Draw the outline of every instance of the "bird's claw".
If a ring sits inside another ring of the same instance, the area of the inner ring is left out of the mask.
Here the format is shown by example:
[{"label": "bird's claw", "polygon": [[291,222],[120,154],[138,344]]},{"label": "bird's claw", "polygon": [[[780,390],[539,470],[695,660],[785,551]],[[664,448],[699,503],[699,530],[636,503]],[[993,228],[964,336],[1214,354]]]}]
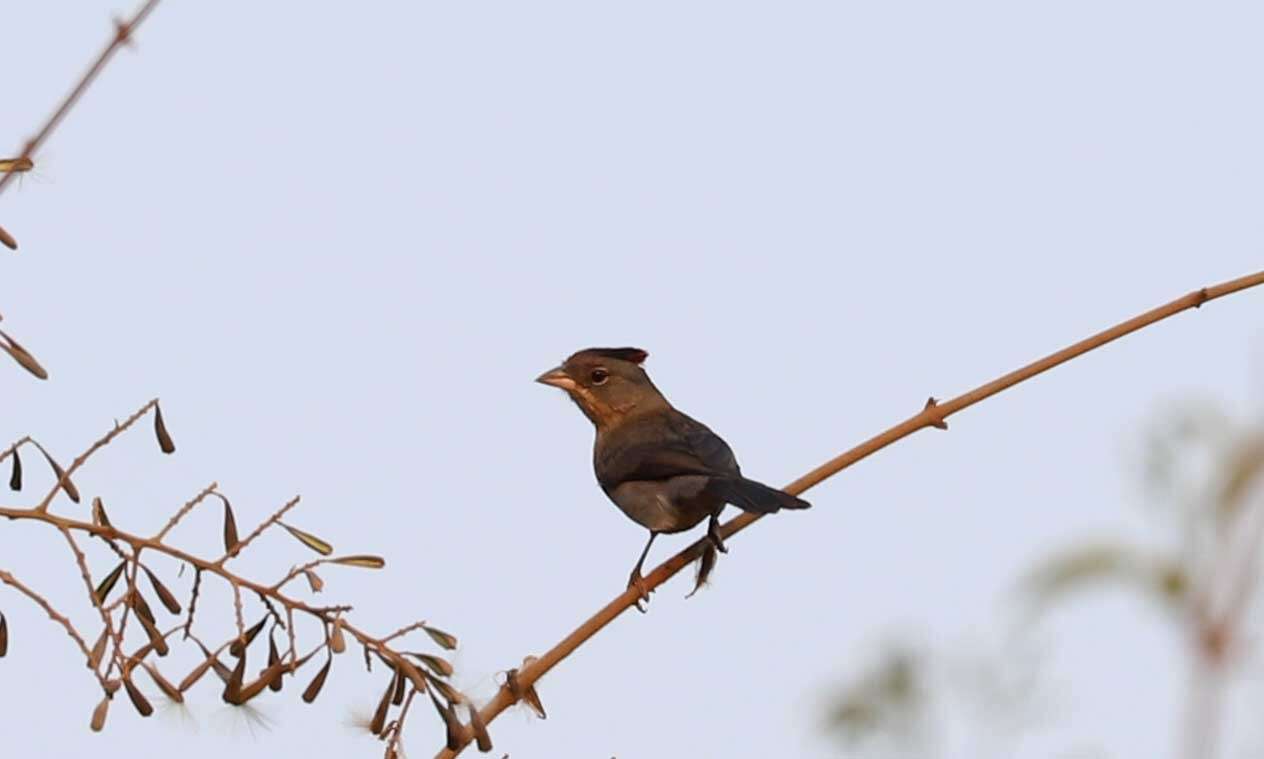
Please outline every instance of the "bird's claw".
[{"label": "bird's claw", "polygon": [[634,571],[629,579],[628,585],[628,589],[634,589],[638,592],[638,597],[635,603],[637,610],[644,614],[648,611],[642,605],[643,602],[647,603],[650,599],[650,591],[646,584],[643,576],[638,572]]}]

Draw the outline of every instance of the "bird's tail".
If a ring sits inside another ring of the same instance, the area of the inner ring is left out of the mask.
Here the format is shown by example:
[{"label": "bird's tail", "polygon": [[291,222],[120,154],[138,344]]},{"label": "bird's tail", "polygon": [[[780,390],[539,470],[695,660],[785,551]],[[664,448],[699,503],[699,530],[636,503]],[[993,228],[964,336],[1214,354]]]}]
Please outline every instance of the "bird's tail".
[{"label": "bird's tail", "polygon": [[745,511],[760,514],[774,513],[781,509],[802,509],[810,507],[810,503],[797,497],[755,481],[741,477],[713,478],[710,488],[717,497]]}]

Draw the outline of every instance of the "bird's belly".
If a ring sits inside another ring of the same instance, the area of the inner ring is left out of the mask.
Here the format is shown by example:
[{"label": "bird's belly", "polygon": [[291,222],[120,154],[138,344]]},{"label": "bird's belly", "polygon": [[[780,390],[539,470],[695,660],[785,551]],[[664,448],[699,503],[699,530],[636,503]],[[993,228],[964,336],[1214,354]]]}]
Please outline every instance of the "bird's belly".
[{"label": "bird's belly", "polygon": [[607,492],[611,499],[632,520],[654,532],[674,533],[690,529],[723,505],[719,500],[703,492],[707,482],[707,477],[689,475],[657,481],[634,481],[624,482]]}]

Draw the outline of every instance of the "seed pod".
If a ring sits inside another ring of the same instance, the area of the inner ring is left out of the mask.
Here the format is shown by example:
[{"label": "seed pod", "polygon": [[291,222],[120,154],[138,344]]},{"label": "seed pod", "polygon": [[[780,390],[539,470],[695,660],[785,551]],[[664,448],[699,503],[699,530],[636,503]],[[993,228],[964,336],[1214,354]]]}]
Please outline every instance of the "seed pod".
[{"label": "seed pod", "polygon": [[433,705],[445,723],[446,731],[446,745],[449,750],[456,751],[461,747],[464,730],[451,705],[442,703],[435,697],[434,692],[429,693]]},{"label": "seed pod", "polygon": [[224,516],[223,537],[226,553],[233,556],[239,542],[237,528],[235,518],[229,502],[226,498],[220,496],[224,503],[225,511]]},{"label": "seed pod", "polygon": [[167,587],[145,566],[144,570],[154,591],[159,598],[164,607],[173,615],[180,614],[182,610],[181,605]]},{"label": "seed pod", "polygon": [[470,725],[474,733],[477,746],[480,752],[489,752],[494,748],[485,723],[482,718],[479,712],[472,703],[467,703],[470,721]]},{"label": "seed pod", "polygon": [[425,677],[418,668],[402,657],[398,660],[397,665],[403,674],[416,690],[423,691],[427,690]]},{"label": "seed pod", "polygon": [[103,627],[101,632],[98,638],[94,644],[89,656],[88,663],[89,668],[95,670],[98,668],[106,649],[108,641],[108,629]]},{"label": "seed pod", "polygon": [[190,672],[180,683],[178,688],[181,692],[186,691],[194,685],[211,667],[213,662],[213,658],[209,656],[196,666]]},{"label": "seed pod", "polygon": [[324,684],[329,672],[332,661],[332,658],[328,658],[325,664],[313,679],[304,691],[302,695],[302,700],[307,703],[312,703],[318,696]]},{"label": "seed pod", "polygon": [[[6,352],[20,365],[33,375],[40,379],[47,379],[48,375],[46,371],[33,356],[10,336],[1,330],[0,335],[6,342],[0,342],[0,348]],[[9,237],[7,241],[2,239],[6,244],[13,239]],[[0,230],[0,234],[8,235]],[[17,247],[15,243],[10,247]],[[75,502],[78,502],[78,498],[74,498]]]},{"label": "seed pod", "polygon": [[303,571],[306,578],[313,593],[318,593],[322,591],[324,586],[323,580],[312,570],[308,569]]},{"label": "seed pod", "polygon": [[169,652],[169,648],[164,636],[156,627],[152,619],[142,614],[138,610],[136,616],[143,628],[149,638],[150,644],[155,652],[160,656],[166,656]]},{"label": "seed pod", "polygon": [[456,637],[448,633],[438,629],[427,626],[423,626],[424,631],[439,645],[446,650],[454,650],[458,644]]},{"label": "seed pod", "polygon": [[112,527],[104,508],[103,501],[99,496],[94,496],[92,504],[92,520],[94,524],[104,527]]},{"label": "seed pod", "polygon": [[327,556],[331,554],[333,550],[332,546],[325,541],[311,534],[281,522],[281,526],[289,532],[294,537],[310,549],[322,555]]},{"label": "seed pod", "polygon": [[[268,665],[270,669],[279,666],[282,661],[276,646],[274,637],[270,633],[269,638],[269,644]],[[269,682],[268,687],[274,692],[279,692],[283,686],[283,677],[286,669],[278,667],[275,672],[275,674]]]},{"label": "seed pod", "polygon": [[20,491],[22,486],[22,470],[21,461],[16,446],[12,451],[11,456],[12,460],[11,473],[9,484],[10,489],[14,491]]},{"label": "seed pod", "polygon": [[184,700],[181,691],[171,684],[161,673],[157,668],[145,662],[144,667],[160,690],[172,701],[178,703],[183,703]]},{"label": "seed pod", "polygon": [[33,160],[28,157],[19,156],[18,158],[6,158],[0,159],[0,175],[6,174],[10,172],[19,173],[29,171],[33,168]]},{"label": "seed pod", "polygon": [[17,241],[2,227],[0,227],[0,244],[4,245],[12,250],[16,250],[18,247]]},{"label": "seed pod", "polygon": [[523,687],[520,681],[517,669],[510,669],[507,673],[507,683],[513,696],[527,704],[541,720],[548,718],[545,710],[533,685]]},{"label": "seed pod", "polygon": [[99,605],[103,605],[109,594],[116,584],[122,573],[125,566],[125,562],[120,562],[101,582],[97,587],[94,592],[95,599]]},{"label": "seed pod", "polygon": [[279,664],[264,669],[256,679],[244,685],[239,688],[237,705],[245,704],[262,692],[271,682],[283,672],[283,665]]},{"label": "seed pod", "polygon": [[392,704],[398,706],[402,704],[406,695],[406,679],[400,667],[395,668],[395,675],[393,681],[393,692],[391,700]]},{"label": "seed pod", "polygon": [[546,719],[547,715],[536,690],[532,684],[525,689],[523,700],[528,704],[540,719]]},{"label": "seed pod", "polygon": [[0,613],[0,657],[4,657],[7,653],[9,639],[7,621],[3,613]]},{"label": "seed pod", "polygon": [[80,503],[80,495],[77,489],[71,480],[67,477],[65,472],[62,468],[44,448],[39,443],[32,441],[37,447],[45,458],[47,463],[54,473],[60,486],[74,503]]},{"label": "seed pod", "polygon": [[245,651],[257,636],[269,618],[265,616],[257,623],[249,628],[244,632],[244,636],[237,639],[230,645],[229,652],[233,657],[242,657]]},{"label": "seed pod", "polygon": [[332,624],[332,629],[329,640],[329,646],[333,653],[340,654],[344,652],[346,648],[346,643],[344,635],[342,631],[342,618],[337,616]]},{"label": "seed pod", "polygon": [[331,562],[343,565],[374,569],[382,569],[385,565],[385,560],[381,557],[373,555],[353,555],[332,559]]},{"label": "seed pod", "polygon": [[370,732],[375,735],[381,735],[385,727],[387,717],[394,693],[396,689],[396,682],[401,679],[397,672],[388,685],[381,698],[369,726]]},{"label": "seed pod", "polygon": [[124,677],[123,684],[134,707],[142,717],[149,717],[153,712],[153,707],[137,687],[132,681],[129,674],[129,676]]},{"label": "seed pod", "polygon": [[108,713],[108,709],[111,699],[106,695],[98,704],[93,711],[90,723],[90,728],[95,732],[99,732],[103,729]]},{"label": "seed pod", "polygon": [[165,454],[172,454],[175,450],[175,446],[166,428],[163,418],[160,405],[155,404],[154,428],[156,437],[160,446],[160,450]]},{"label": "seed pod", "polygon": [[448,703],[456,703],[463,700],[462,695],[442,679],[432,676],[427,676],[427,680],[431,687],[431,690],[436,690]]},{"label": "seed pod", "polygon": [[156,620],[151,609],[138,590],[132,590],[128,595],[128,603],[139,616],[148,621],[151,625],[156,623]]},{"label": "seed pod", "polygon": [[454,671],[452,665],[443,658],[427,654],[419,653],[413,654],[425,665],[437,674],[443,677],[450,677]]},{"label": "seed pod", "polygon": [[244,703],[241,691],[247,659],[243,651],[238,660],[226,684],[222,695],[222,699],[229,704],[237,705]]}]

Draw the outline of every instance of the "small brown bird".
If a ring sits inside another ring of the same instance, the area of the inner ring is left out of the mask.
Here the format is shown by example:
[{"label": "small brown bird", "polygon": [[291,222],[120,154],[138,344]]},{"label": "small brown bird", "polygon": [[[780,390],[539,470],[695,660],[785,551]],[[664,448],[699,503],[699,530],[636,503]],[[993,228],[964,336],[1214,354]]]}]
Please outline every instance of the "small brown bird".
[{"label": "small brown bird", "polygon": [[[604,492],[627,516],[650,531],[650,537],[630,575],[628,588],[637,588],[643,600],[649,597],[640,571],[657,534],[687,531],[708,517],[709,551],[727,552],[719,531],[719,514],[727,502],[751,513],[766,514],[780,510],[808,508],[808,502],[742,476],[732,449],[710,429],[671,406],[641,367],[648,354],[638,348],[591,348],[574,353],[562,365],[541,375],[536,381],[563,389],[595,425],[594,467],[597,479]],[[706,560],[698,582],[705,580]]]}]

